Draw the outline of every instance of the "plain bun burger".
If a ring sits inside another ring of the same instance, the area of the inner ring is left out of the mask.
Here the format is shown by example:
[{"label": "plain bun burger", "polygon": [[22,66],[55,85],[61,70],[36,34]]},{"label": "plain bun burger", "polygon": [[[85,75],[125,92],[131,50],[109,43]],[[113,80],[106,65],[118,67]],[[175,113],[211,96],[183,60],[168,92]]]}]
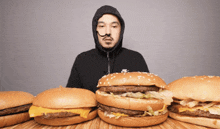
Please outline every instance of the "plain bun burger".
[{"label": "plain bun burger", "polygon": [[52,88],[38,94],[34,100],[32,105],[29,111],[30,117],[34,117],[35,121],[41,124],[55,126],[65,125],[69,125],[79,123],[90,120],[96,117],[97,115],[97,108],[96,110],[97,103],[95,98],[95,94],[91,91],[85,89],[77,88],[65,88],[61,86],[58,88]]},{"label": "plain bun burger", "polygon": [[220,128],[220,77],[216,76],[192,76],[190,77],[185,77],[178,79],[174,81],[169,84],[168,85],[167,89],[173,92],[174,100],[172,104],[172,106],[168,107],[169,111],[169,116],[177,120],[181,121],[195,124],[214,128]]},{"label": "plain bun burger", "polygon": [[20,91],[1,91],[0,94],[0,127],[2,127],[14,125],[19,123],[24,122],[30,119],[28,112],[29,109],[32,104],[34,97],[32,94],[26,92]]},{"label": "plain bun burger", "polygon": [[172,102],[172,92],[165,90],[166,84],[160,77],[151,73],[135,72],[124,72],[122,73],[114,73],[103,76],[98,82],[98,88],[99,88],[96,92],[96,98],[98,102],[98,114],[100,118],[106,122],[114,125],[130,127],[138,127],[154,125],[164,122],[167,118],[168,114],[166,106]]}]

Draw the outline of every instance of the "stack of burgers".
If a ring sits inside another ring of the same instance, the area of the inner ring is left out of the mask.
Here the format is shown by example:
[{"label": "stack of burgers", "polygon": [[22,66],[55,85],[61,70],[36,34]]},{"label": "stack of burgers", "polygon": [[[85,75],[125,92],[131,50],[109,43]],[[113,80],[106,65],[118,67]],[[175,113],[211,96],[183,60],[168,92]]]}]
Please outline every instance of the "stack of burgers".
[{"label": "stack of burgers", "polygon": [[98,88],[99,88],[96,92],[96,98],[98,102],[98,114],[101,119],[108,123],[120,126],[133,127],[137,127],[155,125],[164,122],[167,118],[168,114],[167,105],[170,105],[172,101],[172,92],[165,90],[166,84],[160,77],[151,73],[135,72],[125,72],[123,73],[115,73],[106,75],[101,78],[98,82]]},{"label": "stack of burgers", "polygon": [[168,85],[167,89],[173,92],[174,100],[171,107],[170,105],[169,107],[169,116],[177,120],[178,120],[204,126],[216,128],[220,128],[220,77],[216,76],[192,76],[190,77],[184,77],[174,81],[169,84]]}]

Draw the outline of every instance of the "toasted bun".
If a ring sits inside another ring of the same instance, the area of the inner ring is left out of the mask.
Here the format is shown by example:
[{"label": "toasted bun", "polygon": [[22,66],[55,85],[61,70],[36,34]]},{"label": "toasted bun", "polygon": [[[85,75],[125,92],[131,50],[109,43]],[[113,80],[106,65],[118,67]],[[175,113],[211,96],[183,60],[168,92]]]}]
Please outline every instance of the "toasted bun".
[{"label": "toasted bun", "polygon": [[20,91],[1,91],[0,94],[0,110],[13,107],[19,106],[32,103],[34,98],[35,97],[31,94],[26,92]]},{"label": "toasted bun", "polygon": [[96,98],[99,103],[110,106],[120,108],[135,110],[147,111],[148,110],[148,106],[152,107],[152,108],[154,111],[162,109],[164,104],[163,101],[164,100],[154,99],[139,99],[124,97],[105,96],[101,95],[98,89],[96,92]]},{"label": "toasted bun", "polygon": [[55,88],[49,89],[43,92],[42,92],[36,96],[33,102],[33,105],[46,108],[72,108],[89,107],[95,107],[97,104],[96,100],[95,95],[92,91],[86,89],[74,88],[70,88],[58,87],[60,88]]},{"label": "toasted bun", "polygon": [[85,118],[78,116],[69,117],[61,118],[49,119],[45,119],[41,117],[36,117],[33,119],[37,122],[41,124],[55,126],[65,125],[69,125],[79,123],[90,120],[96,117],[97,115],[97,109],[89,113],[87,118]]},{"label": "toasted bun", "polygon": [[176,98],[181,99],[193,99],[199,101],[220,101],[220,77],[216,76],[194,76],[192,77],[184,77],[174,81],[167,85],[167,90],[169,90],[173,92],[173,96]]},{"label": "toasted bun", "polygon": [[202,117],[196,117],[186,116],[171,112],[169,112],[169,116],[174,119],[185,122],[191,123],[193,124],[205,126],[215,128],[220,128],[220,121],[219,119],[215,119]]},{"label": "toasted bun", "polygon": [[106,122],[114,125],[129,127],[138,127],[149,126],[159,124],[163,122],[167,119],[168,115],[168,113],[164,114],[165,115],[154,116],[138,117],[121,117],[117,119],[113,118],[106,117],[102,111],[98,109],[98,114],[101,119]]},{"label": "toasted bun", "polygon": [[14,125],[19,123],[24,122],[30,119],[29,114],[28,112],[24,113],[21,113],[12,115],[0,116],[0,127],[2,127]]},{"label": "toasted bun", "polygon": [[104,76],[100,79],[99,79],[97,87],[108,86],[117,86],[130,85],[134,85],[149,86],[154,85],[158,87],[164,88],[166,87],[166,83],[158,76],[151,73],[141,72],[129,72],[125,73],[117,73],[109,74]]}]

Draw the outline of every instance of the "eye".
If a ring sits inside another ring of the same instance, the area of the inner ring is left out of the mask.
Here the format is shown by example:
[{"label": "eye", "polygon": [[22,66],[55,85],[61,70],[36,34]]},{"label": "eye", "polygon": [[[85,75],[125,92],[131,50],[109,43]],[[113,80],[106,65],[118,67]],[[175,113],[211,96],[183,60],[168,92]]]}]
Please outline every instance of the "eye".
[{"label": "eye", "polygon": [[98,25],[98,27],[102,28],[103,27],[105,26],[103,25]]},{"label": "eye", "polygon": [[100,28],[106,27],[105,26],[105,24],[101,23],[100,23],[96,26]]},{"label": "eye", "polygon": [[118,23],[114,23],[110,26],[113,28],[118,28],[119,26],[119,24]]}]

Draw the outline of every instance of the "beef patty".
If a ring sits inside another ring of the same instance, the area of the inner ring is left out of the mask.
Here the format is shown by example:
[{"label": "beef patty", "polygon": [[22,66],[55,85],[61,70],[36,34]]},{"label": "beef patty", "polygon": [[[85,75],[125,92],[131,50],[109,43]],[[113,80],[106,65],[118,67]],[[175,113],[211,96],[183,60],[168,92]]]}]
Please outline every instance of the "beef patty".
[{"label": "beef patty", "polygon": [[103,91],[108,93],[110,92],[114,93],[118,93],[133,92],[140,92],[155,91],[159,91],[159,87],[153,86],[111,86],[107,87],[108,86],[99,88],[100,91]]},{"label": "beef patty", "polygon": [[77,114],[69,112],[58,112],[56,113],[51,113],[43,114],[41,117],[45,119],[50,119],[59,118],[68,117],[75,116],[79,116],[79,114]]},{"label": "beef patty", "polygon": [[179,112],[178,107],[182,105],[180,105],[174,104],[176,105],[169,106],[168,109],[169,111],[183,115],[191,116],[200,117],[215,118],[220,118],[220,115],[212,114],[210,114],[210,112],[202,110],[199,110],[199,109],[195,111],[188,111],[188,110],[181,112]]},{"label": "beef patty", "polygon": [[0,110],[0,116],[2,116],[14,114],[28,111],[32,104],[28,104],[20,106],[4,109],[2,110]]},{"label": "beef patty", "polygon": [[[78,116],[81,114],[77,114],[70,112],[64,111],[64,112],[50,113],[44,114],[41,116],[39,116],[45,119],[50,119],[59,118],[70,117],[74,116]],[[92,110],[89,112],[91,112],[97,109],[97,107],[92,107]]]},{"label": "beef patty", "polygon": [[[117,108],[109,106],[104,105],[100,103],[98,103],[98,108],[104,112],[105,111],[107,111],[109,113],[113,112],[118,113],[123,113],[130,116],[134,116],[143,115],[144,113],[144,111],[132,110],[127,109]],[[147,113],[146,116],[148,115]]]}]

